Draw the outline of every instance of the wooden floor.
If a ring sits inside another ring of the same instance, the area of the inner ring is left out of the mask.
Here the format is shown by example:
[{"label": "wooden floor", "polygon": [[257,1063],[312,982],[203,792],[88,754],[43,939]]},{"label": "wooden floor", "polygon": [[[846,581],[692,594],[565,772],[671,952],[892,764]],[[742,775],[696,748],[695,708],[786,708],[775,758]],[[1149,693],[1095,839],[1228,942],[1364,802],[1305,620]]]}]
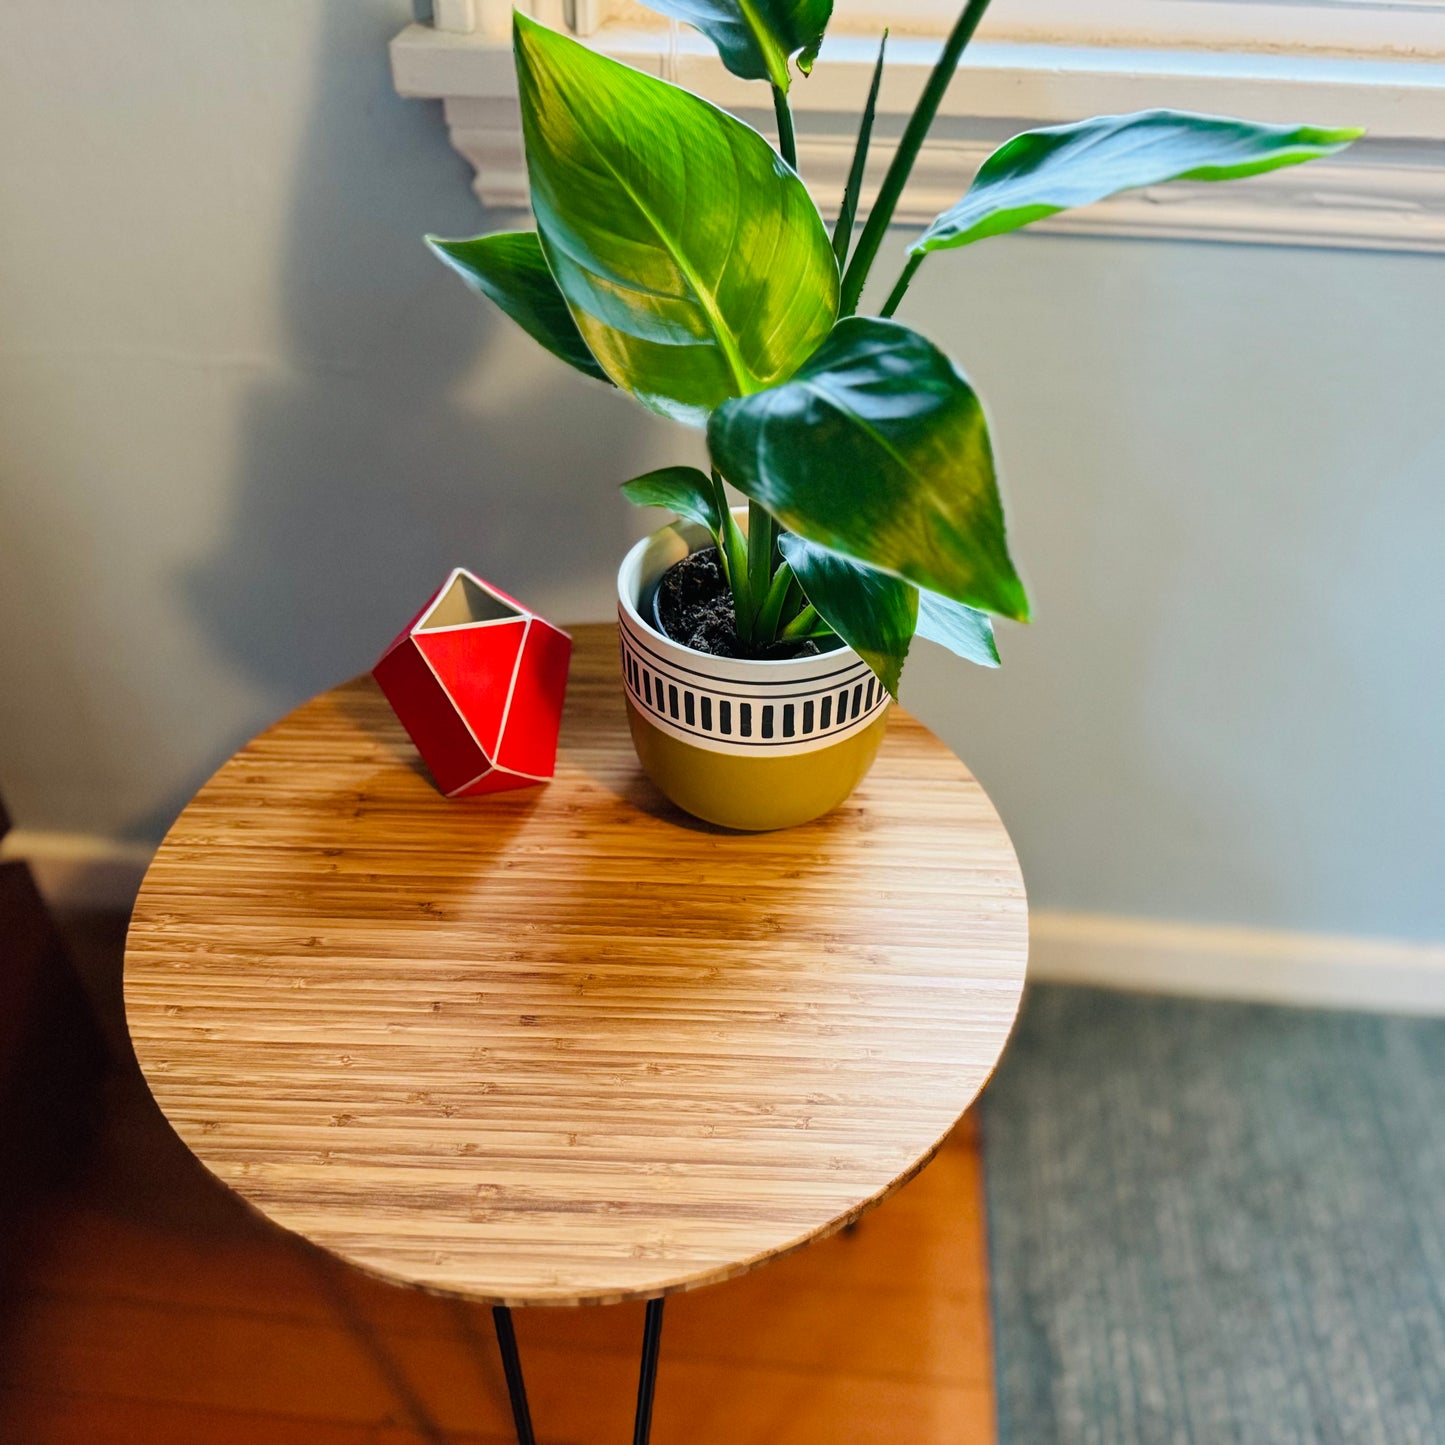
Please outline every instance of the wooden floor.
[{"label": "wooden floor", "polygon": [[[210,1178],[171,1134],[131,1065],[109,1081],[104,1122],[88,1162],[73,1181],[47,1188],[0,1244],[9,1259],[9,1286],[0,1297],[0,1441],[5,1445],[504,1445],[513,1439],[489,1312],[369,1280],[267,1225]],[[975,1132],[967,1120],[932,1165],[855,1229],[730,1283],[672,1299],[667,1308],[653,1437],[657,1445],[963,1445],[994,1440],[981,1180]],[[640,1305],[615,1308],[518,1312],[517,1327],[539,1439],[547,1445],[628,1441],[642,1321]],[[112,1040],[124,1038],[115,1005],[114,929],[82,938],[83,961]]]}]

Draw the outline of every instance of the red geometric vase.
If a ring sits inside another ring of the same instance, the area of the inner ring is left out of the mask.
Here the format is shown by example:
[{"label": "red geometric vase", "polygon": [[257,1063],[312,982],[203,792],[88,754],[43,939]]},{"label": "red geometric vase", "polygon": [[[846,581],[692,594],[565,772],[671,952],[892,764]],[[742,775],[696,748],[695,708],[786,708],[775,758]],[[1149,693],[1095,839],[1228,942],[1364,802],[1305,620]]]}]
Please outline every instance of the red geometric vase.
[{"label": "red geometric vase", "polygon": [[440,790],[451,798],[529,786],[552,778],[571,651],[570,636],[465,569],[458,568],[377,662],[372,674],[427,764]]}]

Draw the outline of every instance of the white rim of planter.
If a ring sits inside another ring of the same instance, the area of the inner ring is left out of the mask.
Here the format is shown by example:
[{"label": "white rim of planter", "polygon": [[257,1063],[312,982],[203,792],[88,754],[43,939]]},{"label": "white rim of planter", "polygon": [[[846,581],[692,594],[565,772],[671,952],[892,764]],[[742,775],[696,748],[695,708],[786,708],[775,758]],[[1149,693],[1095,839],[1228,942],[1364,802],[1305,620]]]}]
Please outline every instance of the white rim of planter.
[{"label": "white rim of planter", "polygon": [[636,543],[622,560],[617,579],[620,642],[625,687],[636,709],[659,731],[691,746],[732,755],[789,756],[820,750],[862,732],[886,710],[890,697],[861,657],[848,647],[797,659],[733,659],[702,653],[672,641],[644,619],[638,605],[669,567],[713,541],[704,527],[679,521]]}]

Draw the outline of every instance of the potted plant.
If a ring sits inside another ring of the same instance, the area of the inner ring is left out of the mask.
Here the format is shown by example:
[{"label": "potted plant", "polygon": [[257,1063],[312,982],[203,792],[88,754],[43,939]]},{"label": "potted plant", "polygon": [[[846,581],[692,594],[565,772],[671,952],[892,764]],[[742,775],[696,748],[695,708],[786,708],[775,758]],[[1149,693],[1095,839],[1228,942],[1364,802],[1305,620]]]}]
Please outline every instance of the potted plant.
[{"label": "potted plant", "polygon": [[[1022,133],[985,161],[960,200],[908,244],[905,263],[878,316],[858,315],[860,298],[916,156],[988,0],[968,0],[913,113],[861,232],[855,224],[884,59],[885,34],[832,234],[797,171],[788,94],[794,71],[812,71],[833,0],[653,0],[653,8],[696,25],[713,40],[730,71],[771,85],[779,145],[696,95],[618,63],[517,14],[514,51],[536,230],[428,242],[442,259],[563,361],[706,436],[711,471],[674,465],[624,483],[632,502],[668,508],[681,518],[632,549],[618,573],[623,669],[634,740],[643,766],[674,802],[709,821],[750,830],[786,826],[819,815],[845,798],[872,762],[912,639],[921,635],[985,667],[998,664],[991,616],[1027,621],[1030,604],[1009,553],[988,428],[979,399],[958,367],[925,335],[891,318],[926,258],[1124,190],[1179,179],[1228,181],[1337,152],[1360,134],[1156,110]],[[728,483],[747,501],[731,508]]]}]

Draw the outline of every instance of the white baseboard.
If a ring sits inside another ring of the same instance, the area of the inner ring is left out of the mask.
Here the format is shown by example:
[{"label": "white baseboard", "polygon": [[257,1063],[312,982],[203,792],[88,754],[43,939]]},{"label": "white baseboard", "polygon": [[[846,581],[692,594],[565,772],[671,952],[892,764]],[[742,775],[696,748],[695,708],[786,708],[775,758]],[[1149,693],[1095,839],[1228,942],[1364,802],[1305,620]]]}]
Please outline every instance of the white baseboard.
[{"label": "white baseboard", "polygon": [[[1033,980],[1285,1004],[1445,1015],[1445,945],[1161,921],[1108,915],[1035,910],[1031,914],[1030,976]],[[15,829],[0,845],[0,857],[25,857],[49,903],[58,910],[130,909],[153,851],[149,846],[81,834]]]},{"label": "white baseboard", "polygon": [[1445,1015],[1445,944],[1418,944],[1378,938],[1312,934],[1041,910],[1031,913],[1030,978],[1035,980],[1297,1005]]}]

